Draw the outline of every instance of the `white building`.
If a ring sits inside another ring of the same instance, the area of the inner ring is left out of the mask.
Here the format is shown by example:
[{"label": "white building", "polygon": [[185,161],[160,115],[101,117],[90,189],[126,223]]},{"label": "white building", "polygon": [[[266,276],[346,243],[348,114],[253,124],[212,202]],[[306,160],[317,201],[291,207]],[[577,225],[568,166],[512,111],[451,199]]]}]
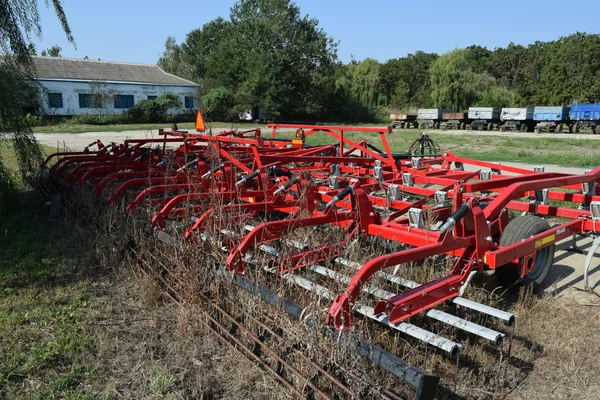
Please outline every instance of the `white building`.
[{"label": "white building", "polygon": [[58,115],[69,116],[83,114],[120,114],[126,111],[139,101],[147,99],[153,99],[164,93],[172,93],[179,96],[184,106],[184,110],[171,110],[172,113],[191,111],[199,108],[198,85],[192,82],[167,73],[156,65],[101,61],[34,56],[37,79],[42,86],[40,115]]}]

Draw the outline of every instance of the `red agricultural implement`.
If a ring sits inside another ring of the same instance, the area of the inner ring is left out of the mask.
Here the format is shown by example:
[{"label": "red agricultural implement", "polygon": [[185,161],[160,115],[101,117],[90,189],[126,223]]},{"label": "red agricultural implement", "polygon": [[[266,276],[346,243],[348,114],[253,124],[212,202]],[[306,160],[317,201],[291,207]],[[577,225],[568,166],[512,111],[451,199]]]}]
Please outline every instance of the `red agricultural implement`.
[{"label": "red agricultural implement", "polygon": [[[216,134],[203,132],[161,131],[157,138],[132,140],[105,145],[99,140],[80,152],[54,153],[45,162],[54,179],[82,188],[89,186],[96,197],[133,215],[145,215],[159,237],[183,247],[207,240],[218,240],[225,260],[221,273],[233,274],[234,282],[280,308],[284,302],[273,290],[250,279],[258,269],[331,302],[325,323],[340,332],[351,332],[357,319],[369,321],[423,341],[456,358],[462,346],[451,339],[409,323],[417,314],[501,346],[506,334],[440,310],[447,303],[514,325],[514,315],[462,297],[475,272],[493,271],[501,285],[509,286],[519,281],[542,287],[553,263],[556,242],[600,230],[600,197],[597,191],[600,167],[579,175],[529,170],[462,158],[440,150],[425,136],[406,153],[394,153],[388,141],[391,128],[270,124],[271,133],[265,138],[259,128],[242,132],[226,131]],[[363,355],[418,387],[418,397],[432,398],[437,383],[416,367],[409,377],[401,360],[382,350],[375,357],[372,345]],[[437,260],[443,256],[447,271],[428,282],[418,283],[403,276],[403,268],[425,268],[426,260]],[[347,255],[373,241],[384,242],[386,250],[354,261]],[[315,244],[311,233],[327,229],[327,240]],[[324,282],[333,282],[344,289],[336,293]]]}]

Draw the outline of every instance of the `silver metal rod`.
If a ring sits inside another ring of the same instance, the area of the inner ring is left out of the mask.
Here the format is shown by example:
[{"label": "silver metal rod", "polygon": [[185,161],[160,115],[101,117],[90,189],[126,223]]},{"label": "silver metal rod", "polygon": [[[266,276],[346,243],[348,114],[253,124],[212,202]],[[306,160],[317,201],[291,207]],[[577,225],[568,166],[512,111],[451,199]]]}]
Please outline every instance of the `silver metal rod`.
[{"label": "silver metal rod", "polygon": [[[498,346],[502,344],[504,334],[475,323],[471,322],[439,310],[431,309],[423,313],[428,317],[481,337],[491,341]],[[340,283],[349,284],[352,279],[336,271],[328,269],[321,266],[315,265],[310,267],[312,271],[328,277]],[[368,285],[363,285],[361,290],[372,295],[377,298],[382,299],[386,299],[395,296],[395,294],[386,290]]]},{"label": "silver metal rod", "polygon": [[[502,320],[506,325],[511,326],[514,322],[516,317],[514,314],[460,297],[456,297],[450,300],[450,301],[458,305],[493,317]],[[375,275],[383,278],[391,282],[410,289],[421,286],[419,283],[390,274],[383,271],[379,271]],[[344,258],[338,257],[334,259],[334,261],[343,265],[357,269],[361,268],[363,264],[346,259]],[[296,247],[305,246],[303,243],[297,241],[286,239],[285,241]],[[255,228],[250,225],[245,225],[244,230],[251,231]]]},{"label": "silver metal rod", "polygon": [[[449,353],[451,357],[455,357],[460,350],[461,346],[457,343],[434,333],[404,322],[393,324],[389,322],[389,317],[383,313],[379,315],[373,315],[374,309],[365,305],[356,304],[355,311],[364,316],[377,321],[395,330],[397,330]],[[314,292],[318,295],[333,302],[337,295],[327,288],[297,275],[289,274],[283,274],[283,279],[294,283],[303,288]],[[259,248],[263,251],[275,256],[279,254],[278,250],[268,245],[260,245]],[[267,272],[272,273],[276,272],[271,268],[264,268]],[[252,260],[246,260],[246,262],[256,262]],[[324,268],[317,266],[311,266],[317,268]]]},{"label": "silver metal rod", "polygon": [[[356,312],[362,315],[378,322],[394,330],[401,332],[445,351],[452,357],[456,357],[460,351],[461,345],[448,339],[426,330],[410,324],[402,322],[396,324],[390,323],[389,318],[386,314],[382,313],[374,316],[374,308],[358,303],[355,308]],[[283,276],[285,279],[293,282],[304,289],[312,291],[318,295],[332,301],[336,298],[335,294],[327,288],[301,277],[294,275],[287,274]]]},{"label": "silver metal rod", "polygon": [[585,287],[584,285],[585,290],[590,290],[591,288],[589,284],[589,269],[591,265],[592,261],[597,249],[600,244],[600,236],[596,236],[594,240],[590,249],[587,254],[584,266],[584,281]]},{"label": "silver metal rod", "polygon": [[[506,325],[512,325],[516,317],[514,314],[463,298],[464,297],[456,297],[450,300],[452,302],[463,307],[497,318],[505,322]],[[402,278],[396,276],[382,271],[375,273],[375,275],[383,278],[393,283],[395,283],[410,289],[420,286],[420,284],[416,282]],[[362,264],[341,258],[336,258],[335,261],[343,265],[360,269]]]}]

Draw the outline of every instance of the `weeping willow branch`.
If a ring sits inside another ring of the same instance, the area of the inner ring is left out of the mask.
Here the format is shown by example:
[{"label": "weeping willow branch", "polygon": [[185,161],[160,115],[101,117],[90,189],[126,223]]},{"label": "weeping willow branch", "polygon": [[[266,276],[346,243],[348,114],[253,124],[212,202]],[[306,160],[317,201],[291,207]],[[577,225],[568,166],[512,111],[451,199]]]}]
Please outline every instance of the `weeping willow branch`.
[{"label": "weeping willow branch", "polygon": [[[28,182],[37,176],[42,158],[42,152],[32,133],[23,112],[24,107],[37,107],[41,87],[35,82],[35,67],[29,49],[33,35],[41,38],[42,32],[38,4],[38,0],[0,0],[0,48],[5,54],[0,61],[0,137],[1,145],[5,145],[7,141],[11,141],[24,182]],[[0,159],[0,215],[11,211],[10,202],[15,196],[16,185],[14,177]],[[61,0],[45,0],[45,6],[53,8],[69,42],[75,45],[74,39],[63,8]]]}]

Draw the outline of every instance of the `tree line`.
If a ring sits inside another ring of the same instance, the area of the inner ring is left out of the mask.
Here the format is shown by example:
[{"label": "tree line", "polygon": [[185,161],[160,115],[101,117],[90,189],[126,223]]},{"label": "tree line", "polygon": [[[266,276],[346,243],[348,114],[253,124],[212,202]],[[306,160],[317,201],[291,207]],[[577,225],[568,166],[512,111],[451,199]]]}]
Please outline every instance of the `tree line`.
[{"label": "tree line", "polygon": [[318,26],[318,20],[302,14],[299,7],[290,0],[239,0],[232,8],[228,19],[218,18],[190,32],[181,44],[171,37],[166,40],[165,50],[157,63],[166,71],[199,83],[203,94],[203,106],[213,120],[236,118],[240,112],[258,109],[267,119],[371,120],[378,109],[405,110],[420,107],[435,107],[465,110],[470,106],[508,106],[567,105],[575,101],[594,102],[600,100],[600,35],[579,33],[548,42],[539,42],[526,46],[511,43],[503,48],[490,49],[477,45],[453,50],[441,55],[420,51],[381,63],[372,58],[344,63],[337,59],[337,42]]}]

